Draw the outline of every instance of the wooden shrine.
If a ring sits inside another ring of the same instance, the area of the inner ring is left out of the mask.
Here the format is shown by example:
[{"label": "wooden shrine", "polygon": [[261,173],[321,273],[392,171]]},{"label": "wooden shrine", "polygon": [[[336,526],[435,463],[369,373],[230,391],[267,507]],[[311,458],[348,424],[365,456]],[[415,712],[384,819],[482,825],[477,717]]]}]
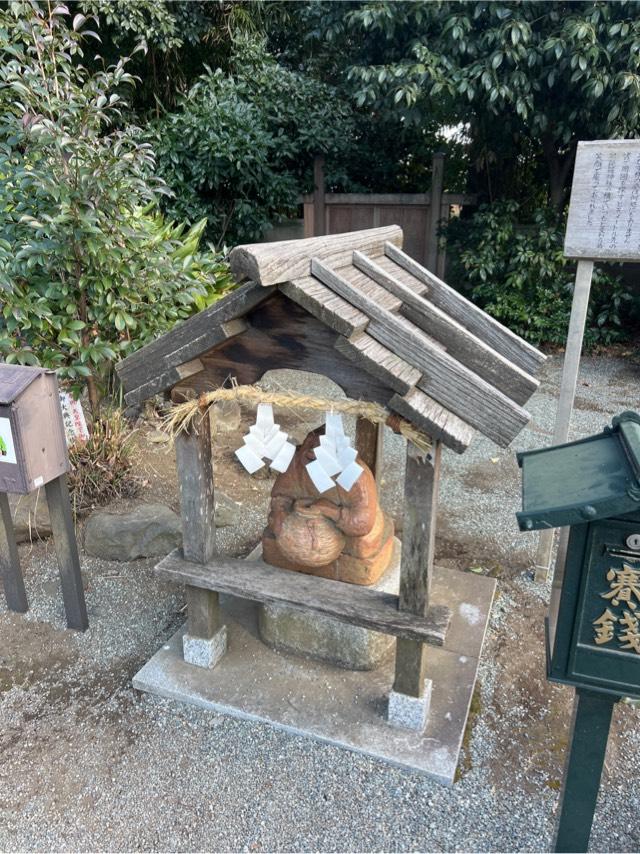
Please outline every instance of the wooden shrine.
[{"label": "wooden shrine", "polygon": [[[265,720],[423,770],[446,782],[452,781],[494,587],[494,580],[433,568],[436,512],[442,446],[462,454],[477,431],[505,448],[530,420],[524,406],[539,384],[536,376],[545,357],[402,252],[402,229],[391,226],[331,236],[235,247],[229,257],[239,288],[123,361],[117,368],[128,404],[138,404],[157,393],[167,393],[175,403],[222,386],[232,376],[241,384],[254,384],[269,370],[283,368],[320,372],[338,384],[350,399],[378,402],[388,410],[390,426],[403,419],[431,438],[431,452],[423,455],[408,441],[400,586],[398,595],[271,566],[264,561],[222,557],[215,552],[214,485],[209,417],[206,411],[175,439],[184,532],[183,547],[163,559],[155,570],[162,579],[187,585],[188,621],[181,652],[187,662],[203,666],[212,690],[235,692],[242,666],[241,643],[227,642],[226,619],[218,601],[220,593],[255,602],[280,603],[398,637],[394,673],[387,684],[377,675],[376,698],[366,712],[370,733],[379,731],[379,749],[363,742],[364,723],[355,721],[345,737],[325,732],[319,716],[320,698],[307,720],[291,722],[285,709],[262,711],[259,702],[236,713]],[[162,665],[152,659],[137,685],[199,703],[209,687],[194,687],[196,667],[182,671],[166,646]],[[438,711],[457,696],[456,731],[448,732],[446,768],[412,759],[435,738],[429,728],[450,725],[451,711]],[[375,474],[379,469],[381,427],[359,418],[356,431],[357,452]],[[462,602],[474,607],[473,596],[483,603],[473,629],[461,622]],[[209,705],[230,711],[247,698],[247,691],[234,700],[214,697]],[[394,726],[406,728],[392,751]],[[462,675],[455,670],[470,660],[476,663]],[[431,682],[430,664],[439,654],[436,674]],[[381,713],[380,692],[390,697]],[[177,678],[192,687],[177,690]],[[253,641],[246,635],[245,656]],[[416,741],[406,740],[413,727]]]}]

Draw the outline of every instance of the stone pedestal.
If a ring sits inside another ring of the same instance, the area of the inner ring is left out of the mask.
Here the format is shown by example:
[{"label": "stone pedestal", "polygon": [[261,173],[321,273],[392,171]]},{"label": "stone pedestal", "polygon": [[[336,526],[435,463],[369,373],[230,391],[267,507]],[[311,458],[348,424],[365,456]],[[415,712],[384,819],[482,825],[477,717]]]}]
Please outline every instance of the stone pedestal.
[{"label": "stone pedestal", "polygon": [[[261,605],[258,610],[259,628],[261,639],[275,650],[315,658],[352,670],[372,670],[378,667],[391,655],[395,645],[394,637],[349,624],[327,617],[310,613],[285,605]],[[394,537],[393,553],[389,567],[377,582],[367,588],[397,594],[399,588],[401,543]],[[259,545],[247,559],[258,558],[262,552]]]}]

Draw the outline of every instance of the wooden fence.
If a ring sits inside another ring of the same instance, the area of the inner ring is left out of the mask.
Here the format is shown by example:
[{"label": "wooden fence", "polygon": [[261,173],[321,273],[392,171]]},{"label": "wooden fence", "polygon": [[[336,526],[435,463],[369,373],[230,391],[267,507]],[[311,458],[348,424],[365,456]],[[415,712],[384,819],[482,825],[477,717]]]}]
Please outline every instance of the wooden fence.
[{"label": "wooden fence", "polygon": [[[440,228],[447,223],[451,216],[457,214],[462,206],[476,204],[476,196],[468,194],[455,194],[443,192],[445,154],[437,154],[433,156],[431,188],[429,192],[414,194],[333,194],[325,192],[324,159],[321,155],[314,159],[314,193],[303,197],[304,209],[304,237],[339,233],[394,224],[401,226],[404,232],[404,250],[416,260],[441,277],[445,275],[446,257],[445,241],[439,234]],[[431,215],[435,209],[437,216]]]}]

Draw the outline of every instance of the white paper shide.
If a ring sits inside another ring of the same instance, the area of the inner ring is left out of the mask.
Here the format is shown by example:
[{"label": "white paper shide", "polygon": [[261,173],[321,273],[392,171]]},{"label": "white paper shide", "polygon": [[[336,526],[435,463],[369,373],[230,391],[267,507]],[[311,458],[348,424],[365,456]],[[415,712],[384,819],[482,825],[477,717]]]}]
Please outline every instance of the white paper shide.
[{"label": "white paper shide", "polygon": [[269,467],[279,472],[286,471],[295,453],[296,447],[288,441],[288,434],[280,430],[279,425],[275,424],[272,406],[268,404],[259,404],[257,409],[256,424],[251,427],[249,433],[243,437],[243,446],[236,451],[235,455],[246,470],[251,474],[257,471],[265,465],[265,460],[269,460]]},{"label": "white paper shide", "polygon": [[350,490],[363,473],[363,468],[356,463],[357,452],[351,445],[349,438],[345,435],[341,415],[333,412],[327,412],[325,419],[325,435],[320,437],[320,445],[315,450],[316,459],[306,465],[306,469],[316,489],[321,493],[328,491],[338,485],[346,491]]}]

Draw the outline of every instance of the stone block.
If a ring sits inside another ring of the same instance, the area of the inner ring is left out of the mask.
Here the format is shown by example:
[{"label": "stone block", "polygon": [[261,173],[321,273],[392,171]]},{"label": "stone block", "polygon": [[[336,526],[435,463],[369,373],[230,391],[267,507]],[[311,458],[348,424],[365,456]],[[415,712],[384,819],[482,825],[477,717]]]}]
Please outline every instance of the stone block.
[{"label": "stone block", "polygon": [[212,638],[207,639],[192,636],[186,633],[182,637],[184,659],[186,663],[203,668],[213,669],[226,652],[227,648],[227,628],[224,624]]},{"label": "stone block", "polygon": [[[372,670],[378,668],[391,654],[395,646],[394,637],[285,605],[269,604],[260,606],[258,611],[260,636],[266,644],[279,651],[312,657],[354,670]],[[389,567],[376,584],[368,588],[396,594],[399,588],[401,545],[396,538]],[[259,549],[253,552],[250,557],[259,557]]]},{"label": "stone block", "polygon": [[432,681],[426,678],[423,697],[414,697],[391,690],[389,695],[387,719],[391,725],[421,732],[426,728],[431,700]]}]

